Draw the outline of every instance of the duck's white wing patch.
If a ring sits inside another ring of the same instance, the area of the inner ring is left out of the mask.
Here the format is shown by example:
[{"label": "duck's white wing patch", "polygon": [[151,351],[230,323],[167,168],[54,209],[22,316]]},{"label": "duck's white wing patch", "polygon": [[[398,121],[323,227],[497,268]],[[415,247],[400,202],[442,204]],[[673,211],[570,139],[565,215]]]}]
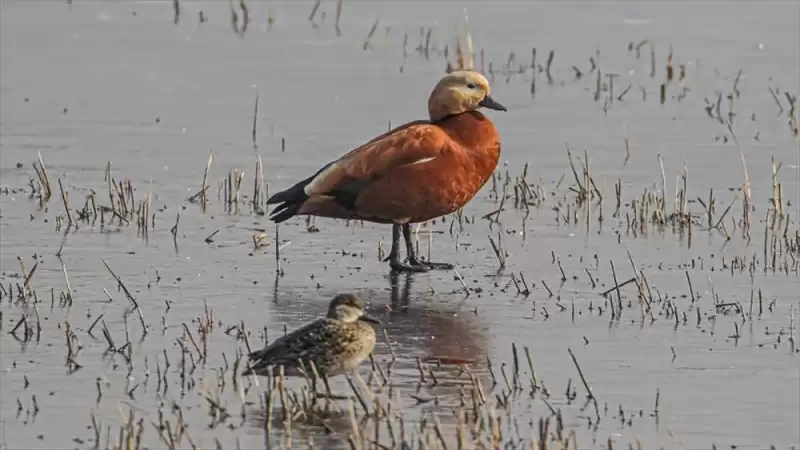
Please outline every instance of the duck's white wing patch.
[{"label": "duck's white wing patch", "polygon": [[319,187],[324,181],[327,176],[338,168],[339,164],[338,162],[333,162],[324,169],[317,174],[311,182],[304,187],[304,192],[308,197],[316,193]]},{"label": "duck's white wing patch", "polygon": [[423,158],[422,159],[415,161],[411,163],[407,164],[408,166],[422,164],[432,161],[437,158],[435,157],[437,156],[433,156],[429,157]]}]

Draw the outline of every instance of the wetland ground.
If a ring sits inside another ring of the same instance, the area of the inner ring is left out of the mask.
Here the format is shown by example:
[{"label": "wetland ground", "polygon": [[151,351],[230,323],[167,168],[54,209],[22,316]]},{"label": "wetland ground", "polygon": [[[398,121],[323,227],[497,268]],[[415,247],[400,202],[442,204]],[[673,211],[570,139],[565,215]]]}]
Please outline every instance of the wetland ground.
[{"label": "wetland ground", "polygon": [[[238,355],[323,313],[331,296],[348,290],[364,298],[387,332],[361,373],[376,403],[356,406],[362,440],[378,449],[401,445],[400,429],[411,448],[459,447],[507,448],[681,448],[796,449],[800,443],[800,371],[797,357],[800,161],[796,99],[800,91],[799,6],[792,1],[414,2],[344,1],[336,32],[336,2],[63,2],[3,1],[0,8],[0,448],[165,448],[359,447],[345,401],[320,426],[318,412],[303,412],[305,380],[288,380],[280,402],[265,394],[267,380],[237,379]],[[392,125],[425,117],[427,94],[448,65],[458,66],[457,35],[465,55],[466,9],[476,68],[490,76],[493,95],[509,112],[489,114],[502,135],[503,151],[496,175],[460,214],[423,225],[418,234],[422,254],[457,263],[456,271],[392,276],[378,257],[389,249],[390,228],[366,223],[295,219],[277,228],[262,215],[265,193],[284,188]],[[367,388],[338,377],[331,388],[344,396]],[[206,184],[206,206],[198,194]]]}]

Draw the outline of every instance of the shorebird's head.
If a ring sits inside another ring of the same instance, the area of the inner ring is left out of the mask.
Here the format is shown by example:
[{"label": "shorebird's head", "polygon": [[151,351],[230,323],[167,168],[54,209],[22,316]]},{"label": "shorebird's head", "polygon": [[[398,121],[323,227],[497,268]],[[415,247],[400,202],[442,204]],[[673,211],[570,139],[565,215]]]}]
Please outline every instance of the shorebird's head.
[{"label": "shorebird's head", "polygon": [[328,318],[339,320],[346,323],[352,323],[359,320],[376,324],[380,324],[380,321],[365,314],[364,311],[364,302],[353,294],[338,294],[330,303],[328,313]]},{"label": "shorebird's head", "polygon": [[482,107],[506,112],[506,108],[491,97],[488,80],[480,73],[473,71],[455,71],[443,77],[433,89],[428,101],[430,120],[435,121],[445,117],[469,111],[473,111]]}]

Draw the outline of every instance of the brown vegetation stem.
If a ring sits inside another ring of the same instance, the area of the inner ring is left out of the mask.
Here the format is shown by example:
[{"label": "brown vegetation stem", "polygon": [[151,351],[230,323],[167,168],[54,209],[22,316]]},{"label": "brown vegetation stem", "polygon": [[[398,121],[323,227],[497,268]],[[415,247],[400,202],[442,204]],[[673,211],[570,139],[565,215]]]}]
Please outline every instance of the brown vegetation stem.
[{"label": "brown vegetation stem", "polygon": [[114,279],[117,281],[118,285],[123,291],[128,299],[133,305],[137,312],[139,317],[143,332],[143,336],[147,334],[148,330],[144,320],[142,312],[140,307],[138,303],[127,288],[122,281],[113,271],[104,259],[102,262]]},{"label": "brown vegetation stem", "polygon": [[584,386],[587,391],[590,398],[594,406],[596,414],[596,420],[599,422],[600,419],[598,403],[587,381],[571,348],[568,348],[568,351],[578,372]]},{"label": "brown vegetation stem", "polygon": [[73,221],[71,213],[69,207],[68,202],[67,195],[63,188],[60,177],[58,181],[61,197],[66,211],[68,222],[68,228],[72,226],[74,222]]}]

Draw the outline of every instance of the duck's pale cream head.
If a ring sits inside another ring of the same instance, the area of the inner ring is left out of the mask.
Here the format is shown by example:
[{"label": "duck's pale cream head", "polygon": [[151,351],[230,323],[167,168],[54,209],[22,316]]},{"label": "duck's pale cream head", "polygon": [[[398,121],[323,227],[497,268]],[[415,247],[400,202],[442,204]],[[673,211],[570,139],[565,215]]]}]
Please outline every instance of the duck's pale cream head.
[{"label": "duck's pale cream head", "polygon": [[473,111],[483,107],[495,110],[506,111],[504,106],[491,98],[488,80],[480,73],[473,71],[457,71],[444,76],[433,89],[428,101],[430,120],[435,121],[453,115],[469,111]]},{"label": "duck's pale cream head", "polygon": [[380,324],[380,321],[364,314],[364,302],[353,294],[339,294],[330,301],[327,317],[329,318],[339,320],[346,323],[352,323],[359,320],[376,324]]}]

